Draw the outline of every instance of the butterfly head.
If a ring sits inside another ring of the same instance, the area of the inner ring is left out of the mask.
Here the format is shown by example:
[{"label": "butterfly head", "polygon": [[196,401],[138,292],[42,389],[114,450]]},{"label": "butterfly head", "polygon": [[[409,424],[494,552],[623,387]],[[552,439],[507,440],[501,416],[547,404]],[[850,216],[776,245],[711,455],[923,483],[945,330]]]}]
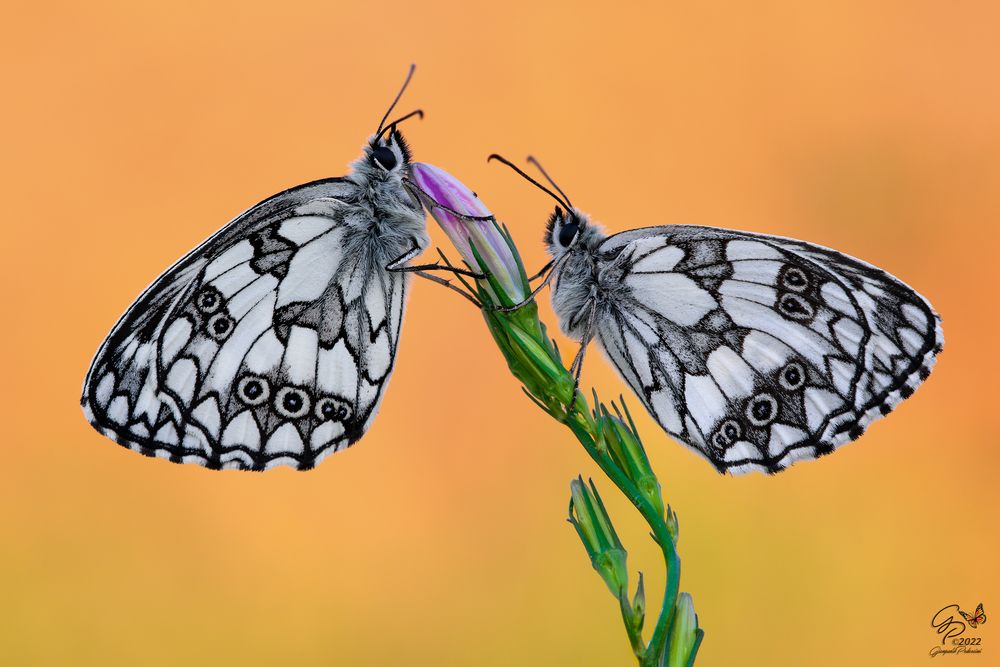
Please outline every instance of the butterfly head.
[{"label": "butterfly head", "polygon": [[407,175],[411,157],[410,150],[398,127],[402,122],[414,117],[423,118],[423,111],[418,109],[387,123],[389,117],[412,78],[415,67],[411,65],[403,85],[386,112],[373,135],[369,138],[361,158],[354,162],[351,178],[369,191],[377,190],[388,183],[394,191],[401,191],[401,181]]},{"label": "butterfly head", "polygon": [[591,224],[587,216],[574,207],[566,194],[552,179],[541,165],[534,157],[528,156],[527,161],[538,169],[551,186],[552,190],[533,178],[507,159],[497,154],[492,154],[488,159],[499,161],[512,169],[527,181],[547,194],[558,202],[547,224],[544,241],[554,259],[558,259],[566,253],[579,248],[590,249],[603,239],[603,234],[597,226]]},{"label": "butterfly head", "polygon": [[355,170],[364,174],[369,182],[397,181],[405,175],[411,159],[411,151],[401,132],[392,124],[378,135],[373,135],[366,145],[363,156],[354,165]]},{"label": "butterfly head", "polygon": [[592,235],[589,220],[586,216],[574,208],[564,209],[557,205],[548,220],[544,237],[544,241],[551,255],[556,258],[577,247],[582,240],[586,240]]},{"label": "butterfly head", "polygon": [[572,207],[565,210],[557,205],[548,220],[544,237],[544,241],[551,256],[557,260],[567,253],[579,251],[589,254],[593,253],[605,238],[605,234],[600,225],[593,223],[587,215]]}]

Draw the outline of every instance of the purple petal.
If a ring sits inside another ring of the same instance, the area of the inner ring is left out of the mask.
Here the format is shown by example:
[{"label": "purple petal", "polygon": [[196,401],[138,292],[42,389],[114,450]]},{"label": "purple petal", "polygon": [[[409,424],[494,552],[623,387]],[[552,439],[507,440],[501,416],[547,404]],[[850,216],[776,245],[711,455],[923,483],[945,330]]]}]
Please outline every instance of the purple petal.
[{"label": "purple petal", "polygon": [[[489,271],[513,301],[520,302],[527,294],[521,279],[521,269],[494,219],[472,220],[467,218],[492,218],[492,214],[477,196],[462,183],[440,168],[424,163],[414,163],[410,165],[412,181],[422,192],[422,202],[449,237],[468,265],[477,271]],[[471,250],[473,243],[486,266],[480,266]],[[441,207],[446,207],[466,217],[457,215]]]}]

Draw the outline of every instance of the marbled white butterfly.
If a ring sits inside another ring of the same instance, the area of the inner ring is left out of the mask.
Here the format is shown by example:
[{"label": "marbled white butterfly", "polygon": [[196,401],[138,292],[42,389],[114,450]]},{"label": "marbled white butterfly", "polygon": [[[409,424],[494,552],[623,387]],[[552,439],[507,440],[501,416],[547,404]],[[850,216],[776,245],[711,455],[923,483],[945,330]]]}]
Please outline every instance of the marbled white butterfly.
[{"label": "marbled white butterfly", "polygon": [[582,343],[572,368],[578,377],[587,345],[595,339],[656,421],[670,434],[709,460],[721,473],[778,472],[796,461],[817,458],[860,436],[868,425],[889,412],[927,378],[944,342],[940,319],[926,299],[887,272],[837,251],[795,239],[700,226],[672,225],[641,228],[608,236],[578,210],[532,158],[556,192],[547,188],[501,157],[495,156],[560,202],[549,219],[544,241],[552,258],[548,275],[536,292],[551,281],[552,304],[565,334]]},{"label": "marbled white butterfly", "polygon": [[332,452],[348,447],[365,433],[375,416],[394,365],[410,271],[434,279],[423,271],[442,267],[408,265],[429,243],[420,201],[407,190],[410,152],[396,125],[419,111],[385,123],[413,74],[412,66],[403,86],[347,177],[319,180],[281,192],[247,210],[169,268],[128,308],[99,349],[83,384],[82,406],[93,427],[122,445],[146,455],[215,468],[261,470],[283,465],[308,470]]}]

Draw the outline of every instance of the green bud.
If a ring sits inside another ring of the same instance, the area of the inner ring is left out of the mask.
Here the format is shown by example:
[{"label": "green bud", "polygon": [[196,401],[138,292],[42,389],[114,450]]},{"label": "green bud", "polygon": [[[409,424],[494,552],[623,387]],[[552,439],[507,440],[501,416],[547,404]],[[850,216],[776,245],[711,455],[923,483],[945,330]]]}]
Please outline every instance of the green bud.
[{"label": "green bud", "polygon": [[599,408],[598,427],[612,460],[636,485],[642,494],[653,506],[661,517],[665,511],[660,485],[652,469],[646,452],[626,408],[629,424],[626,424],[616,405],[612,404],[617,413],[617,417],[610,414],[602,403]]},{"label": "green bud", "polygon": [[633,615],[637,620],[637,629],[641,631],[644,621],[646,604],[644,590],[644,581],[642,572],[639,572],[639,579],[636,592],[632,604]]},{"label": "green bud", "polygon": [[527,332],[511,322],[507,322],[506,331],[512,343],[517,347],[519,352],[530,361],[534,370],[552,380],[561,380],[565,377],[566,373],[559,363],[552,359],[545,347],[536,340]]},{"label": "green bud", "polygon": [[582,476],[571,482],[571,499],[569,507],[569,521],[575,528],[591,560],[592,565],[605,582],[617,600],[627,591],[627,572],[626,561],[627,555],[614,529],[609,516],[591,479],[589,486],[583,482]]},{"label": "green bud", "polygon": [[665,523],[675,545],[677,544],[679,536],[679,524],[677,516],[668,504],[666,511],[666,518]]},{"label": "green bud", "polygon": [[636,657],[641,659],[646,651],[646,646],[642,637],[642,630],[645,618],[645,600],[643,574],[639,572],[639,579],[636,592],[631,604],[629,603],[626,589],[621,591],[619,600],[622,616],[633,652]]},{"label": "green bud", "polygon": [[689,667],[692,658],[700,640],[701,630],[699,630],[691,596],[687,593],[680,593],[675,609],[675,614],[668,655],[664,664],[668,667]]}]

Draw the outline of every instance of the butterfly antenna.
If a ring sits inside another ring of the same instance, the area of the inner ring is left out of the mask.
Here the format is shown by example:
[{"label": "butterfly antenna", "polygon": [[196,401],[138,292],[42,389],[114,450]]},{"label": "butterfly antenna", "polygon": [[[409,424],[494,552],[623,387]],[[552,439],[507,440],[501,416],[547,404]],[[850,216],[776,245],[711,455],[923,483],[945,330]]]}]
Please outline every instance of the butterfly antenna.
[{"label": "butterfly antenna", "polygon": [[409,189],[412,195],[415,190],[417,199],[422,201],[426,205],[429,201],[430,207],[438,208],[453,215],[458,218],[466,221],[487,222],[496,222],[496,218],[492,215],[484,216],[475,216],[462,213],[447,206],[439,202],[425,190],[412,180],[403,177],[402,181],[405,187]]},{"label": "butterfly antenna", "polygon": [[551,190],[540,183],[521,169],[511,162],[498,154],[491,154],[488,158],[488,162],[495,159],[504,164],[512,169],[522,177],[529,182],[546,193],[562,205],[568,209],[572,208],[568,200],[565,195],[561,198]]},{"label": "butterfly antenna", "polygon": [[387,133],[391,134],[391,132],[395,129],[397,125],[410,118],[416,116],[423,120],[424,113],[421,109],[417,109],[393,121],[380,130],[376,136],[376,140],[381,139],[382,136]]},{"label": "butterfly antenna", "polygon": [[390,106],[382,118],[376,131],[377,136],[381,136],[384,127],[387,119],[397,104],[407,87],[415,70],[415,64],[411,64],[402,86],[392,102]]},{"label": "butterfly antenna", "polygon": [[562,196],[569,208],[573,208],[571,203],[568,197],[549,175],[537,159],[530,155],[526,159],[528,163],[534,165],[541,173],[544,177],[552,186]]}]

